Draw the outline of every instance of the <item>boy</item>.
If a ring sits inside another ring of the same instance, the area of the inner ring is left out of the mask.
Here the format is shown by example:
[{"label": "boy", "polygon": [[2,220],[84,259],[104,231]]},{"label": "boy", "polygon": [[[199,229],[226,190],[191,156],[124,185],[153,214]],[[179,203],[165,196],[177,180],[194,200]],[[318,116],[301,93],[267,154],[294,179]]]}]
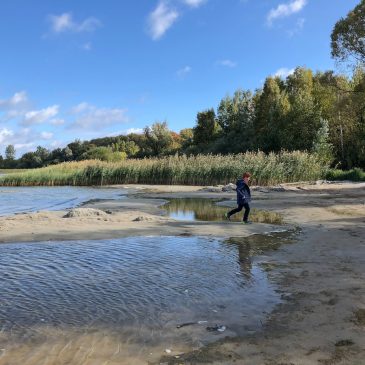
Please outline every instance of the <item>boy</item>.
[{"label": "boy", "polygon": [[244,207],[245,209],[243,221],[246,225],[252,223],[248,219],[249,214],[250,210],[249,202],[251,202],[251,196],[250,189],[248,185],[251,175],[249,172],[245,172],[242,177],[242,179],[239,179],[236,183],[237,199],[237,203],[238,207],[226,213],[225,217],[230,220],[231,215],[241,211]]}]

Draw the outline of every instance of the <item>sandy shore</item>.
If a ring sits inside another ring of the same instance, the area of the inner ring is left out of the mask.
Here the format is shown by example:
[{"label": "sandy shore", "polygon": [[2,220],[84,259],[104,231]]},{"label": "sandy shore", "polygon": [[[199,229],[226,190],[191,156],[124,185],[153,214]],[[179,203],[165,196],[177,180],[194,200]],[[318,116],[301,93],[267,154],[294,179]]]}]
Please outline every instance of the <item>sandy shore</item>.
[{"label": "sandy shore", "polygon": [[[270,279],[277,284],[282,294],[283,302],[268,318],[261,331],[239,338],[225,338],[218,342],[195,351],[182,354],[177,358],[168,356],[156,362],[167,364],[258,364],[277,365],[342,364],[361,365],[365,363],[365,184],[325,184],[321,185],[289,184],[280,189],[254,188],[254,207],[281,213],[287,223],[286,227],[300,226],[301,232],[296,243],[282,246],[277,251],[267,252],[255,259],[267,270]],[[221,222],[192,222],[176,221],[163,215],[161,207],[167,198],[188,197],[219,198],[227,200],[219,204],[235,206],[235,192],[205,192],[201,187],[137,186],[126,186],[130,193],[128,199],[117,201],[93,201],[83,206],[87,214],[65,218],[66,211],[22,214],[0,218],[0,242],[17,242],[80,239],[93,239],[145,235],[210,235],[216,237],[240,236],[268,232],[278,227],[266,224],[254,224],[246,227],[239,223]]]}]

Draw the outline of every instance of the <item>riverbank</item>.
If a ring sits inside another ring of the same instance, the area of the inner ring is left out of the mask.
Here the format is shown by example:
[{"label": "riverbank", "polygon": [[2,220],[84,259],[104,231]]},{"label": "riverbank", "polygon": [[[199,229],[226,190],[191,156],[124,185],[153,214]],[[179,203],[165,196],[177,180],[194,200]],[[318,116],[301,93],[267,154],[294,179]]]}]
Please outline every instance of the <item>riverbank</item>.
[{"label": "riverbank", "polygon": [[[287,227],[300,226],[301,232],[296,243],[285,245],[274,251],[266,252],[255,259],[267,272],[271,281],[277,285],[282,295],[283,303],[267,316],[267,320],[258,332],[250,332],[239,338],[224,338],[220,341],[193,351],[164,357],[154,363],[181,364],[234,364],[241,363],[273,365],[284,364],[342,364],[361,365],[365,356],[364,316],[365,308],[365,237],[365,184],[293,184],[272,188],[255,188],[253,192],[254,199],[253,206],[259,209],[272,210],[283,215]],[[30,214],[23,214],[0,218],[0,241],[7,242],[78,239],[93,239],[133,235],[211,235],[215,237],[242,236],[266,232],[278,228],[274,225],[260,224],[245,226],[239,223],[221,222],[195,222],[177,221],[162,215],[161,203],[170,198],[195,198],[225,199],[220,204],[230,206],[235,205],[235,192],[223,192],[218,188],[164,186],[130,186],[124,186],[129,192],[128,199],[92,201],[82,206],[86,211],[70,218],[62,218],[67,212],[42,212]]]}]

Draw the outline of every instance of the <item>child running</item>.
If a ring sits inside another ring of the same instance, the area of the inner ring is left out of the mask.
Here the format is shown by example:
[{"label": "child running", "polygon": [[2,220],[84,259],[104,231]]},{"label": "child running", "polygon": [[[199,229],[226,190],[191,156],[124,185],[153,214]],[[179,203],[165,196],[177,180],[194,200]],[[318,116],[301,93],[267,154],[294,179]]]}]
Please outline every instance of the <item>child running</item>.
[{"label": "child running", "polygon": [[244,224],[252,224],[248,219],[250,211],[249,203],[251,202],[251,196],[250,189],[248,185],[251,175],[249,172],[245,172],[242,177],[242,179],[240,179],[236,182],[237,202],[238,207],[232,210],[225,214],[226,219],[230,220],[230,217],[234,214],[241,211],[244,207],[245,209],[243,219]]}]

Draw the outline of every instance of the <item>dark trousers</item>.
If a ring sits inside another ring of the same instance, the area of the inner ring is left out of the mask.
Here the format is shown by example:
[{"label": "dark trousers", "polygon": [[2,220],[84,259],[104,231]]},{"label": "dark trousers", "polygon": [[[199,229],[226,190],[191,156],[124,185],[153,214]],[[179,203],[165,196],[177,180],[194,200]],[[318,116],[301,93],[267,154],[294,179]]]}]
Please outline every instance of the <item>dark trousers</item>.
[{"label": "dark trousers", "polygon": [[250,212],[250,207],[248,203],[243,203],[245,204],[239,204],[237,208],[234,209],[229,212],[228,211],[228,216],[230,216],[241,211],[244,207],[245,209],[244,215],[243,217],[243,221],[248,221],[248,217]]}]

